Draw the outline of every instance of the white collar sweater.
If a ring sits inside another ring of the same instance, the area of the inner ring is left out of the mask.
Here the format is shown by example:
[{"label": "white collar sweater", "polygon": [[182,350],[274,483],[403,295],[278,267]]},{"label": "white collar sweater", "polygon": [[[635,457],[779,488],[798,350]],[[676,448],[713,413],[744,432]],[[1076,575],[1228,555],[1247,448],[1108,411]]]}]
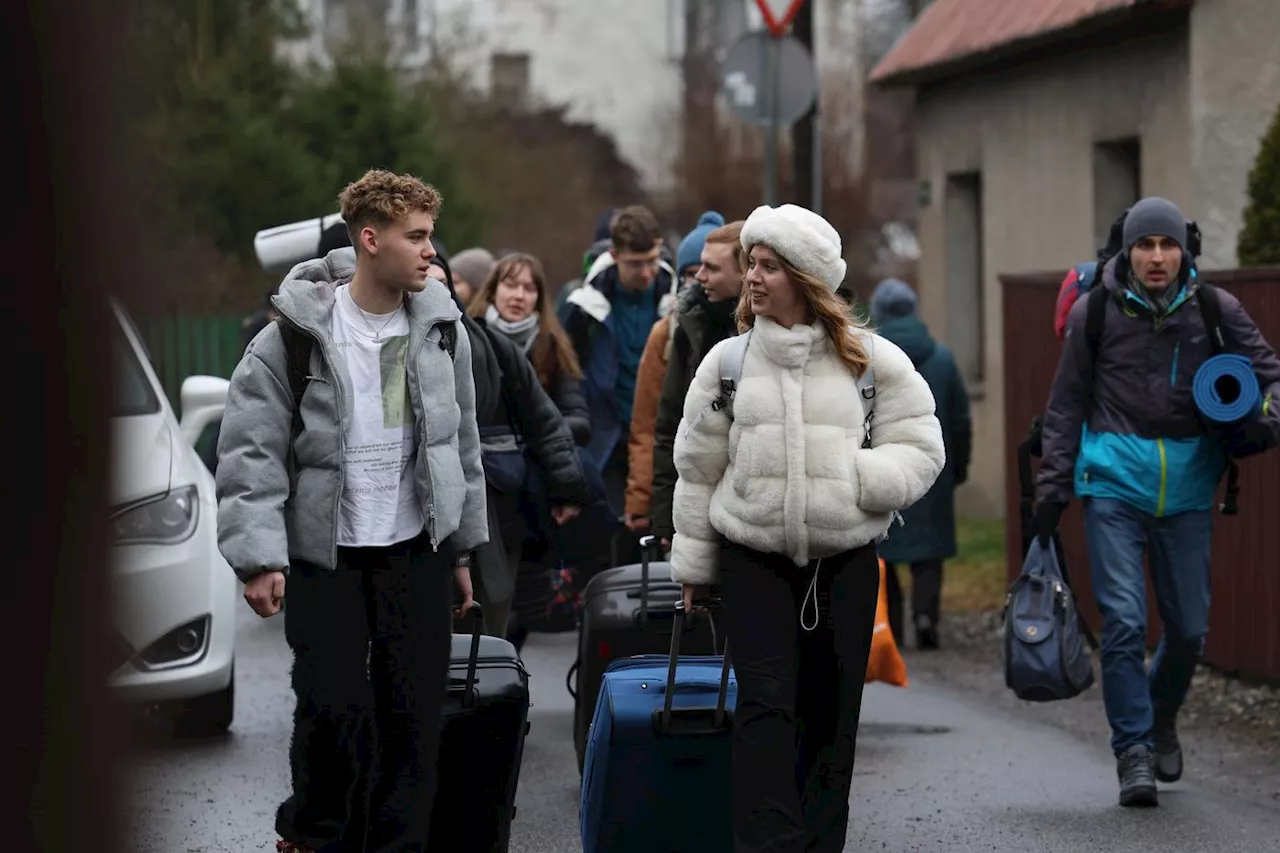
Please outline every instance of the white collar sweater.
[{"label": "white collar sweater", "polygon": [[837,355],[820,324],[784,328],[767,318],[757,318],[733,401],[734,419],[711,405],[719,396],[721,342],[702,360],[687,395],[674,447],[674,461],[678,474],[673,505],[672,579],[680,583],[707,584],[717,580],[720,537],[761,552],[785,554],[798,565],[865,545],[887,533],[894,514],[923,497],[944,468],[945,452],[933,394],[908,357],[895,344],[866,330],[858,330],[872,356],[876,391],[871,447],[862,449],[865,415],[854,377]]}]

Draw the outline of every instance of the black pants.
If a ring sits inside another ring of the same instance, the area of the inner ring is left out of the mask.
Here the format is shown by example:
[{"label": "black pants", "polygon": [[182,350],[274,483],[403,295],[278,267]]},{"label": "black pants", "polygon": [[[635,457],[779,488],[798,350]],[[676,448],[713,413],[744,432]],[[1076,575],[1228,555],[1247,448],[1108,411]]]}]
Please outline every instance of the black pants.
[{"label": "black pants", "polygon": [[337,570],[330,571],[303,563],[292,566],[286,585],[285,631],[294,656],[292,683],[296,698],[290,759],[293,793],[277,810],[276,827],[281,838],[327,853],[418,853],[425,850],[437,781],[436,762],[449,667],[454,554],[447,543],[434,553],[424,535],[387,548],[339,549]]},{"label": "black pants", "polygon": [[[739,685],[733,751],[733,812],[735,853],[839,853],[845,844],[857,728],[877,602],[879,575],[875,546],[866,546],[799,567],[787,558],[726,544],[721,550],[721,592],[732,659]],[[816,573],[817,616],[809,590]]]},{"label": "black pants", "polygon": [[[910,563],[912,578],[912,616],[914,625],[920,626],[922,617],[928,619],[928,627],[935,629],[939,625],[943,564],[943,560],[930,560]],[[905,640],[903,632],[903,597],[895,565],[886,561],[886,596],[891,630],[896,643],[901,647]]]}]

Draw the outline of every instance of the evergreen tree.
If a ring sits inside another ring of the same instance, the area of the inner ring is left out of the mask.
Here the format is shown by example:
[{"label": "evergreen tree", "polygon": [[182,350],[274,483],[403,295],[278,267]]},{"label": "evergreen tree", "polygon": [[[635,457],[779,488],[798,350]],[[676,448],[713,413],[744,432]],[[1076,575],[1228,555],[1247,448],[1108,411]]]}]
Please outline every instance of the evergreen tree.
[{"label": "evergreen tree", "polygon": [[1263,140],[1254,165],[1249,176],[1248,187],[1250,202],[1244,213],[1244,227],[1239,237],[1238,252],[1240,266],[1259,266],[1280,265],[1280,110],[1279,108]]}]

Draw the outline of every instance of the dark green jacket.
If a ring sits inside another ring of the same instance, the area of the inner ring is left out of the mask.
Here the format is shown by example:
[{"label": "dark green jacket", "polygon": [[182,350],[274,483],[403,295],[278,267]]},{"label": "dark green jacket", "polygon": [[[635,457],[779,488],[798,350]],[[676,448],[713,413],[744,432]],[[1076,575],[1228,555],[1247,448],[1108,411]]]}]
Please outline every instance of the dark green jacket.
[{"label": "dark green jacket", "polygon": [[893,526],[888,539],[878,545],[879,556],[889,563],[908,563],[929,560],[945,560],[957,554],[954,494],[955,487],[965,481],[971,454],[971,425],[968,395],[951,351],[935,341],[922,321],[913,316],[886,319],[878,332],[905,352],[929,385],[936,401],[936,415],[941,425],[946,454],[946,465],[934,485],[920,501],[903,511],[904,526]]}]

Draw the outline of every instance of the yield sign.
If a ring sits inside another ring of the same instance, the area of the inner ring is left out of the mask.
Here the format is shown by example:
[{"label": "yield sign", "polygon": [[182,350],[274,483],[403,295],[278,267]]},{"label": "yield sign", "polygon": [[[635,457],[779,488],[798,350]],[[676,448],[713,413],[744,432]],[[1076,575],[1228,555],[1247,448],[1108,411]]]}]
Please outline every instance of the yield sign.
[{"label": "yield sign", "polygon": [[755,0],[762,13],[768,28],[775,37],[783,36],[804,0]]}]

